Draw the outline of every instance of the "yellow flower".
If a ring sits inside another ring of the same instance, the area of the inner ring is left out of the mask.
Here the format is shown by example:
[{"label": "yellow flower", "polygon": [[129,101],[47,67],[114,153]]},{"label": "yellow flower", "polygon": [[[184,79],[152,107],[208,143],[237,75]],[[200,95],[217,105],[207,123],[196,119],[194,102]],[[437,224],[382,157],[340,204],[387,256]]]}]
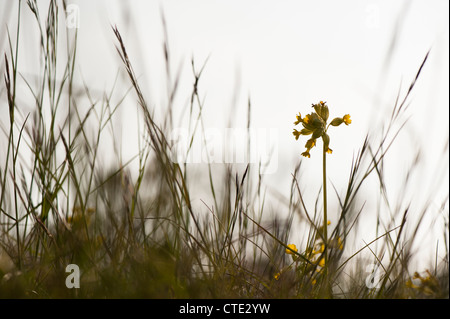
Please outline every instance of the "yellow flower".
[{"label": "yellow flower", "polygon": [[410,279],[404,284],[408,287],[411,288],[416,289],[421,293],[428,295],[432,295],[438,293],[441,289],[440,285],[438,281],[435,276],[431,274],[429,270],[426,270],[426,276],[423,276],[417,272],[415,272],[413,277],[412,278],[417,284],[413,283],[411,279]]},{"label": "yellow flower", "polygon": [[420,287],[412,283],[411,279],[408,279],[406,283],[405,284],[406,287],[416,289]]},{"label": "yellow flower", "polygon": [[340,237],[338,237],[338,246],[339,250],[343,250],[343,243]]},{"label": "yellow flower", "polygon": [[286,254],[295,254],[291,251],[299,252],[298,251],[295,244],[290,244],[286,246],[289,248],[286,248]]},{"label": "yellow flower", "polygon": [[344,115],[343,120],[346,125],[348,125],[352,123],[352,119],[351,121],[350,116],[351,115],[348,114]]},{"label": "yellow flower", "polygon": [[306,151],[301,154],[301,155],[305,157],[310,158],[310,155],[308,151]]},{"label": "yellow flower", "polygon": [[293,135],[294,135],[296,140],[298,140],[299,137],[301,133],[295,129],[294,128]]},{"label": "yellow flower", "polygon": [[341,118],[335,118],[327,125],[329,115],[329,111],[328,107],[324,101],[320,101],[319,103],[311,105],[315,111],[308,114],[302,119],[300,112],[296,117],[295,125],[302,123],[303,129],[299,131],[294,129],[293,134],[297,141],[301,135],[312,135],[311,139],[306,142],[306,151],[301,154],[302,156],[310,158],[310,149],[316,145],[316,139],[322,137],[325,152],[329,154],[333,152],[329,147],[330,142],[330,138],[327,133],[329,126],[338,126],[344,122],[347,126],[352,122],[348,113]]},{"label": "yellow flower", "polygon": [[306,115],[304,119],[303,118],[303,122],[306,124],[309,124],[311,120],[311,116],[309,114],[307,115]]},{"label": "yellow flower", "polygon": [[319,248],[317,250],[313,250],[312,253],[314,255],[316,255],[322,253],[324,251],[325,247],[323,243],[321,243]]},{"label": "yellow flower", "polygon": [[296,117],[297,121],[296,119],[296,122],[294,122],[294,125],[298,125],[299,123],[303,122],[303,120],[301,116],[301,115],[300,111],[299,113]]},{"label": "yellow flower", "polygon": [[279,278],[281,275],[279,272],[278,273],[274,275],[274,278],[275,280],[279,280]]},{"label": "yellow flower", "polygon": [[319,262],[319,266],[322,267],[326,266],[325,265],[325,260],[323,257]]}]

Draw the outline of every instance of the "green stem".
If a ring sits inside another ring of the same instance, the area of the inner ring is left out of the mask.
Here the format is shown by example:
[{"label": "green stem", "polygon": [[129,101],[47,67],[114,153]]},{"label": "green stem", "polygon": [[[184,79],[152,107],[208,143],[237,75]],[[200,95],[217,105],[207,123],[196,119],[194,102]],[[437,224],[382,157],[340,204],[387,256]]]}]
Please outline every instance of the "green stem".
[{"label": "green stem", "polygon": [[324,142],[323,153],[323,210],[324,214],[323,223],[323,230],[324,252],[324,262],[325,260],[324,269],[324,273],[327,289],[329,292],[328,277],[328,239],[327,228],[328,224],[327,211],[327,194],[326,171],[326,155],[327,151],[325,143]]}]

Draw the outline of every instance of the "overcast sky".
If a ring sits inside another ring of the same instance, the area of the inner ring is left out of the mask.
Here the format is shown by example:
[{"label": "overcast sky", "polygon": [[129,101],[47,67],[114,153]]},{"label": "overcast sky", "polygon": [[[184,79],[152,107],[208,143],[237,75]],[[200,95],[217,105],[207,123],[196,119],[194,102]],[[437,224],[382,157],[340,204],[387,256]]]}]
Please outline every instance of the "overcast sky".
[{"label": "overcast sky", "polygon": [[[367,132],[374,134],[389,117],[399,89],[403,98],[427,52],[431,49],[429,58],[410,100],[408,124],[388,158],[387,173],[393,179],[391,188],[392,194],[401,194],[403,178],[418,150],[422,151],[422,174],[412,181],[420,187],[434,182],[437,177],[432,174],[439,165],[448,167],[448,153],[441,153],[448,138],[449,95],[448,58],[448,1],[181,1],[169,1],[128,1],[129,6],[112,1],[96,1],[96,10],[89,10],[91,5],[81,1],[81,15],[80,42],[89,41],[88,45],[103,44],[112,59],[117,60],[111,42],[112,36],[102,36],[102,32],[110,35],[109,25],[113,24],[119,27],[135,63],[137,72],[148,89],[147,96],[157,108],[165,96],[160,84],[163,73],[161,11],[165,14],[174,73],[180,64],[183,78],[177,105],[180,109],[186,107],[193,80],[190,61],[193,57],[198,69],[209,56],[200,84],[200,94],[205,96],[204,118],[206,127],[228,127],[231,115],[231,126],[245,127],[247,119],[247,98],[251,98],[252,105],[251,122],[253,127],[278,128],[278,171],[265,177],[268,182],[276,183],[276,190],[288,191],[290,176],[304,149],[305,139],[297,142],[291,135],[296,113],[309,114],[311,104],[323,100],[328,102],[331,118],[351,114],[353,122],[350,126],[330,129],[333,156],[329,156],[329,176],[337,185],[344,184],[347,178],[353,154],[357,152]],[[312,159],[303,161],[306,180],[318,180],[312,177],[321,171],[320,152],[318,148],[312,150]],[[101,54],[97,54],[98,67],[105,65],[109,72],[115,72]],[[442,181],[443,194],[448,194],[448,169]],[[316,193],[321,183],[320,179],[311,188],[312,195]],[[98,72],[96,67],[90,70],[82,67],[82,73]],[[91,23],[101,31],[92,36]],[[113,77],[101,77],[98,84],[106,81]]]}]

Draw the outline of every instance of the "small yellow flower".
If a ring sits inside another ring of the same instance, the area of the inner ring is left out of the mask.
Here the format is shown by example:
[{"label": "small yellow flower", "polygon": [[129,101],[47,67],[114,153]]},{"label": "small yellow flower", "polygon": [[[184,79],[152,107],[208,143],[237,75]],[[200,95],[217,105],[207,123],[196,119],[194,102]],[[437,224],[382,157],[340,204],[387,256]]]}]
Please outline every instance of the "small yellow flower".
[{"label": "small yellow flower", "polygon": [[274,277],[275,280],[279,280],[279,279],[281,275],[279,272],[275,274]]},{"label": "small yellow flower", "polygon": [[414,284],[410,278],[405,284],[407,287],[415,289],[419,292],[427,295],[431,295],[435,294],[441,290],[440,284],[439,283],[435,276],[431,274],[429,270],[426,270],[426,275],[423,276],[417,272],[415,272],[413,277],[411,278],[416,281],[415,282]]},{"label": "small yellow flower", "polygon": [[296,140],[298,140],[299,137],[301,133],[299,132],[301,131],[299,131],[295,129],[294,128],[293,135],[294,135]]},{"label": "small yellow flower", "polygon": [[339,250],[343,250],[343,243],[340,237],[338,237],[338,246]]},{"label": "small yellow flower", "polygon": [[322,267],[326,266],[325,265],[325,260],[323,257],[319,262],[319,266]]},{"label": "small yellow flower", "polygon": [[295,254],[291,251],[299,252],[298,251],[295,244],[290,244],[286,246],[291,249],[287,249],[286,247],[286,254]]},{"label": "small yellow flower", "polygon": [[304,119],[303,118],[303,122],[306,124],[309,124],[311,121],[311,117],[308,113],[308,115],[306,115]]},{"label": "small yellow flower", "polygon": [[405,284],[406,287],[416,289],[420,287],[412,283],[411,279],[408,279],[406,283]]},{"label": "small yellow flower", "polygon": [[305,144],[306,151],[301,154],[302,156],[310,158],[310,149],[316,145],[316,139],[322,138],[324,145],[324,151],[329,154],[332,154],[333,150],[329,148],[330,138],[327,133],[329,126],[338,126],[344,123],[348,126],[352,121],[349,114],[344,115],[342,118],[335,118],[328,124],[329,109],[325,101],[320,101],[318,104],[311,104],[315,111],[308,114],[302,119],[300,112],[296,117],[295,125],[302,123],[303,129],[299,131],[294,129],[293,134],[297,141],[301,135],[312,135],[312,138]]},{"label": "small yellow flower", "polygon": [[299,123],[303,122],[303,120],[301,116],[301,115],[300,111],[299,113],[296,117],[297,121],[296,119],[296,122],[294,122],[294,125],[298,125]]},{"label": "small yellow flower", "polygon": [[351,115],[348,114],[344,115],[343,120],[346,125],[348,125],[352,123],[352,119],[351,121],[350,116]]},{"label": "small yellow flower", "polygon": [[317,250],[313,250],[312,254],[315,255],[319,254],[323,252],[325,248],[325,245],[322,243],[321,243],[319,248]]}]

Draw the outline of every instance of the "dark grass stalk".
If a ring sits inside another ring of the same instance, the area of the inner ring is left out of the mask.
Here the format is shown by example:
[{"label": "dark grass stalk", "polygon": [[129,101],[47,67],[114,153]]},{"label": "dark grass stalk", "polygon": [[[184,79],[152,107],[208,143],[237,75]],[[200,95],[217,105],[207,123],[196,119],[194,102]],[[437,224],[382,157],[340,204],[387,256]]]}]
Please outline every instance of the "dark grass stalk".
[{"label": "dark grass stalk", "polygon": [[[200,241],[196,241],[197,244],[202,243],[200,246],[210,261],[214,264],[213,259],[209,252],[206,248],[207,242],[201,230],[199,222],[192,209],[189,193],[187,189],[186,181],[183,179],[183,175],[178,164],[172,164],[168,152],[168,144],[163,133],[155,123],[150,113],[135,76],[130,62],[121,36],[117,28],[112,28],[121,47],[117,50],[127,70],[128,75],[137,94],[139,103],[144,114],[148,131],[151,141],[152,148],[154,149],[158,163],[163,167],[164,179],[169,187],[174,202],[178,208],[175,212],[175,216],[180,223],[186,226],[189,220],[185,220],[179,213],[183,212],[182,205],[182,201],[186,204],[188,213],[196,228],[200,237]],[[198,263],[202,269],[202,263],[198,259]],[[193,240],[190,238],[185,238],[189,241]]]},{"label": "dark grass stalk", "polygon": [[[8,145],[8,149],[6,153],[6,162],[2,185],[2,192],[0,200],[0,208],[2,207],[6,186],[6,181],[9,157],[10,155],[11,147],[14,147],[14,115],[16,99],[17,73],[20,26],[21,6],[21,2],[18,3],[18,20],[16,34],[15,54],[13,54],[13,48],[11,44],[11,40],[8,32],[9,45],[10,49],[10,54],[12,61],[12,83],[9,72],[10,67],[5,53],[5,70],[6,68],[5,83],[7,92],[9,111],[10,125],[10,129]],[[17,203],[17,191],[14,187],[15,226],[16,232],[17,248],[18,268],[21,269],[22,265],[22,257],[19,226],[19,215]],[[16,181],[16,165],[17,153],[13,158],[13,180]],[[18,153],[18,146],[16,151]]]},{"label": "dark grass stalk", "polygon": [[[202,137],[205,138],[205,128],[203,119],[202,115],[202,111],[204,106],[204,102],[200,99],[198,87],[200,77],[204,69],[209,58],[209,56],[204,62],[202,67],[201,67],[200,71],[196,72],[193,58],[191,61],[192,69],[195,79],[193,89],[191,96],[191,101],[190,114],[192,114],[192,107],[195,100],[199,108],[198,115],[196,120],[195,125],[190,142],[189,147],[186,154],[186,159],[190,151],[194,140],[194,136],[197,130],[199,123],[201,127]],[[220,209],[218,205],[212,174],[209,153],[207,152],[208,173],[210,189],[212,194],[215,205],[216,210]]]}]

